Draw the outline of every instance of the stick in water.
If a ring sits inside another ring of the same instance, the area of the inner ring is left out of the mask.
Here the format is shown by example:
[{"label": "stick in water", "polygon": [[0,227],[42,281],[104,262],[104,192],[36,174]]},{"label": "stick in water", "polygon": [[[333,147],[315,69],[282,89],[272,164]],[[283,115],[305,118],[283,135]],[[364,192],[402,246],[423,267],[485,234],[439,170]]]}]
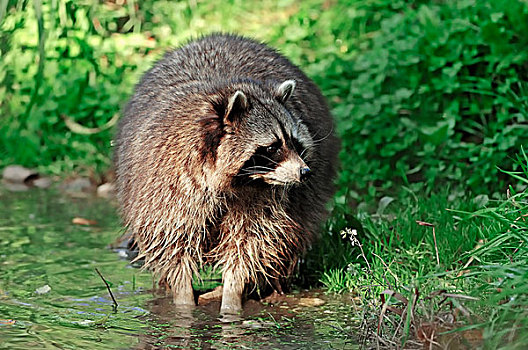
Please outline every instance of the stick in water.
[{"label": "stick in water", "polygon": [[111,297],[113,301],[113,311],[116,312],[117,310],[118,304],[112,292],[108,283],[100,272],[96,267],[95,269],[96,271],[99,275],[105,284]]}]

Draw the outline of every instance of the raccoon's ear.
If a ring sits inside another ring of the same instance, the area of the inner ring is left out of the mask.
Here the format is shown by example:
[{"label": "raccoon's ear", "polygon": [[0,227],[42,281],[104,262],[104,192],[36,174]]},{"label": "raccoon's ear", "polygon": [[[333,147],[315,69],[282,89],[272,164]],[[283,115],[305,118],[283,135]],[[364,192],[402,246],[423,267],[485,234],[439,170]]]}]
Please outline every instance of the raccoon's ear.
[{"label": "raccoon's ear", "polygon": [[248,107],[248,103],[246,95],[242,91],[238,90],[233,94],[229,97],[227,106],[225,110],[224,117],[224,123],[229,124],[235,123],[237,119]]},{"label": "raccoon's ear", "polygon": [[284,103],[285,102],[290,98],[296,86],[296,84],[295,80],[286,80],[278,86],[275,93],[280,102]]}]

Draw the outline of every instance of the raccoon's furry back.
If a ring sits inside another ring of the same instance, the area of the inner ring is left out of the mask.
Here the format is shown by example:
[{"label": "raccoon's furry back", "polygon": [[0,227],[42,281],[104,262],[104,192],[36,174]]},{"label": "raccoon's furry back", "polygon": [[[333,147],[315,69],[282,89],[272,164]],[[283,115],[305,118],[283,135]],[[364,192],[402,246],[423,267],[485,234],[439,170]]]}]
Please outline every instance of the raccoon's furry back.
[{"label": "raccoon's furry back", "polygon": [[[115,158],[117,193],[125,223],[134,234],[140,250],[140,257],[171,286],[177,285],[179,278],[194,274],[204,261],[220,262],[224,267],[242,263],[246,271],[241,278],[248,282],[262,275],[278,278],[288,273],[297,256],[307,247],[326,214],[325,204],[335,191],[331,180],[335,177],[339,144],[334,134],[332,119],[325,101],[315,84],[287,59],[266,45],[235,35],[216,34],[193,41],[178,49],[169,52],[143,76],[120,121],[116,138]],[[241,171],[259,149],[256,139],[271,131],[265,126],[272,122],[290,135],[298,135],[299,153],[314,175],[299,185],[275,186],[255,181],[239,182]],[[226,106],[239,90],[246,96],[249,112],[241,111],[238,130],[225,122]],[[271,121],[269,115],[275,115],[268,101],[272,101],[279,85],[286,81],[294,81],[295,90],[291,97],[279,106],[282,114]]]}]

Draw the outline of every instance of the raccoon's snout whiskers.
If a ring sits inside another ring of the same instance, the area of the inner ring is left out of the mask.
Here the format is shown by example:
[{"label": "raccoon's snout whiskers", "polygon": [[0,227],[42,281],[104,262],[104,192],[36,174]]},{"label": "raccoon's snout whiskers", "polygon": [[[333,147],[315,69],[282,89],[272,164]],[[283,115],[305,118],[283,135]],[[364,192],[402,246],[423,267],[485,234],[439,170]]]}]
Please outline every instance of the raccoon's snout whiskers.
[{"label": "raccoon's snout whiskers", "polygon": [[244,170],[234,176],[239,177],[251,177],[255,175],[263,175],[268,173],[269,171],[258,170],[252,171],[248,170]]},{"label": "raccoon's snout whiskers", "polygon": [[235,176],[244,176],[261,174],[265,174],[269,172],[274,170],[275,169],[269,167],[263,166],[250,166],[252,167],[247,167],[240,170],[240,172]]},{"label": "raccoon's snout whiskers", "polygon": [[273,164],[279,165],[279,163],[272,159],[266,156],[262,155],[259,156],[265,159]]},{"label": "raccoon's snout whiskers", "polygon": [[327,138],[331,136],[334,130],[333,125],[332,127],[328,133],[323,137],[318,139],[314,139],[313,142],[314,145],[320,144],[321,142],[326,140]]}]

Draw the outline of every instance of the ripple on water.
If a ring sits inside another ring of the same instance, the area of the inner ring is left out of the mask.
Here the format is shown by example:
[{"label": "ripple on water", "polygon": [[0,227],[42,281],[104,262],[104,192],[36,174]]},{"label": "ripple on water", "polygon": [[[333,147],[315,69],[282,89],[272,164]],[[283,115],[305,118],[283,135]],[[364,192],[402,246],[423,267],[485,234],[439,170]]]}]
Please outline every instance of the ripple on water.
[{"label": "ripple on water", "polygon": [[[155,349],[160,348],[193,349],[341,349],[357,348],[351,331],[357,326],[357,313],[348,296],[328,296],[318,290],[295,292],[291,294],[269,298],[264,302],[250,300],[245,304],[243,314],[238,319],[228,319],[220,317],[218,301],[186,311],[178,310],[172,304],[170,298],[151,293],[153,282],[150,274],[128,266],[127,262],[106,247],[122,233],[114,204],[106,200],[91,198],[76,199],[62,196],[51,191],[35,190],[13,193],[0,189],[0,349],[58,348],[93,349]],[[115,313],[112,308],[113,303],[104,284],[94,269],[99,269],[109,283],[119,305]],[[98,223],[90,226],[81,226],[71,223],[78,216]]]}]

